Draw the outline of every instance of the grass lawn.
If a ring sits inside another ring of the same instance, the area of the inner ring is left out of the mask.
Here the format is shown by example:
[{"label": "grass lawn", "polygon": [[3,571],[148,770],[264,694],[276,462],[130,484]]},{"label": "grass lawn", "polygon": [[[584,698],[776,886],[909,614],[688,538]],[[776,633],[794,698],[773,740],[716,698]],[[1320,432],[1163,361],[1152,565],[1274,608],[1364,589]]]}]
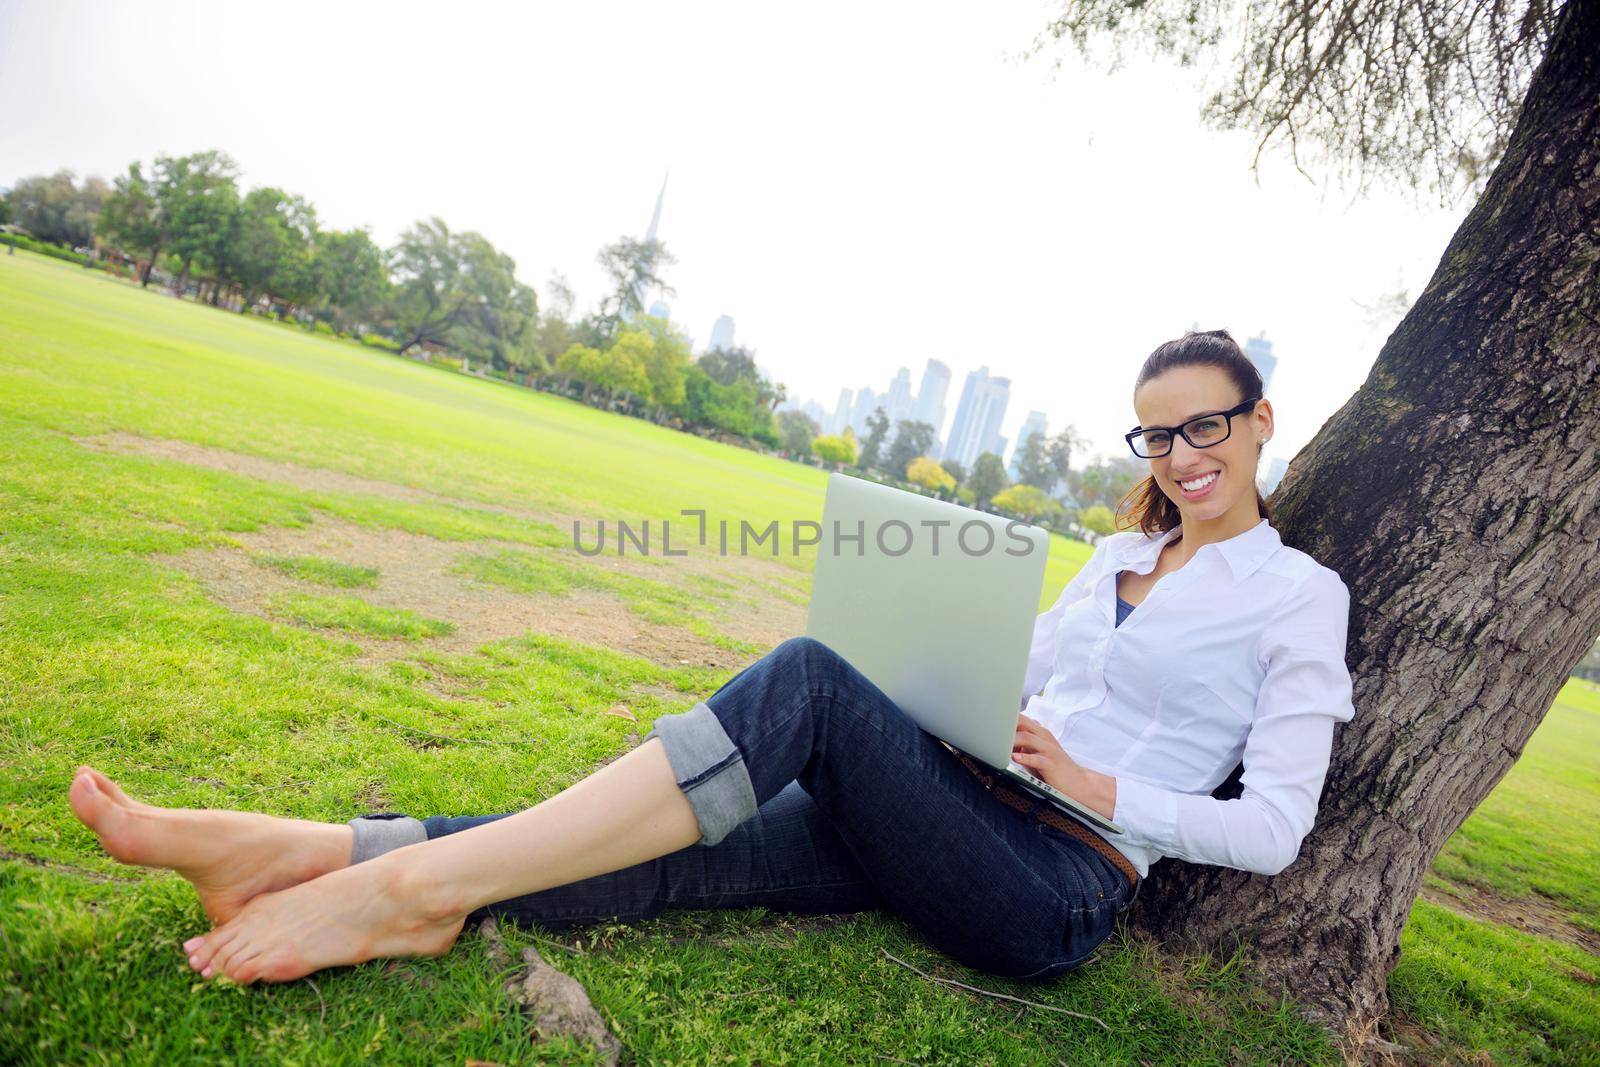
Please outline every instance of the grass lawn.
[{"label": "grass lawn", "polygon": [[[637,740],[657,714],[685,708],[803,623],[811,556],[582,557],[570,550],[570,520],[672,520],[675,546],[690,540],[685,508],[737,525],[818,518],[825,476],[820,471],[259,320],[197,306],[23,252],[0,262],[0,888],[0,1062],[584,1062],[585,1049],[539,1040],[500,987],[506,972],[472,930],[441,960],[372,963],[273,988],[196,981],[178,946],[205,924],[185,882],[110,862],[64,802],[73,767],[90,762],[157,804],[240,808],[335,822],[375,809],[427,814],[516,810],[554,793]],[[630,1057],[642,1062],[1338,1063],[1340,1051],[1284,1004],[1264,999],[1241,978],[1244,960],[1170,959],[1134,933],[1113,937],[1092,964],[1050,985],[1022,987],[955,967],[888,914],[811,921],[758,912],[725,912],[562,934],[503,926],[512,953],[526,943],[582,982]],[[1570,684],[1520,764],[1451,842],[1414,913],[1392,986],[1407,1042],[1437,1060],[1486,1052],[1507,1063],[1600,1060],[1600,957],[1579,946],[1600,927],[1593,826],[1600,811],[1600,695]],[[889,953],[928,972],[1097,1017],[1106,1024],[937,986],[888,959]],[[1039,606],[1046,607],[1089,554],[1087,546],[1056,538]]]}]

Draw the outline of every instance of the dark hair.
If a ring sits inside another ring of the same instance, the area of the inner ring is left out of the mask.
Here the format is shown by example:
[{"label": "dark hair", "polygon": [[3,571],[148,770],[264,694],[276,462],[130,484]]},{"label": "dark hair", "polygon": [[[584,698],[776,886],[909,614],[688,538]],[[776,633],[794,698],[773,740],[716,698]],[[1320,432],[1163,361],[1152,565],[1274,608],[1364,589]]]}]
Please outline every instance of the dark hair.
[{"label": "dark hair", "polygon": [[[1264,396],[1264,388],[1260,373],[1226,329],[1201,332],[1187,332],[1183,337],[1161,344],[1146,359],[1135,383],[1135,393],[1143,383],[1173,368],[1184,366],[1213,366],[1221,368],[1240,390],[1240,402],[1247,398]],[[1167,531],[1181,522],[1179,506],[1159,487],[1153,476],[1146,476],[1117,505],[1117,526],[1118,530],[1136,527],[1148,535]],[[1271,516],[1267,501],[1257,487],[1256,496],[1259,511],[1270,522]]]}]

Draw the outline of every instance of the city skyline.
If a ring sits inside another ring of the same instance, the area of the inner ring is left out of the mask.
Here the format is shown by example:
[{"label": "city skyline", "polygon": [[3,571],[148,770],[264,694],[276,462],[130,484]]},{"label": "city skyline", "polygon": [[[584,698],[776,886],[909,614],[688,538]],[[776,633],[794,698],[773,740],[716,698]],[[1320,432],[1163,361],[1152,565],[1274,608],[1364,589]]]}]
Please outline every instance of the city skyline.
[{"label": "city skyline", "polygon": [[[1000,0],[978,15],[905,4],[824,7],[803,22],[729,2],[679,12],[646,4],[472,11],[441,21],[424,5],[393,4],[378,21],[354,7],[287,3],[268,21],[245,9],[175,3],[139,8],[90,1],[77,5],[0,5],[0,93],[30,101],[0,124],[1,183],[60,169],[112,178],[132,161],[217,147],[238,161],[246,185],[282,187],[308,197],[328,228],[367,226],[384,246],[418,219],[438,215],[455,231],[478,230],[516,260],[518,277],[540,290],[560,271],[588,311],[608,288],[595,253],[639,225],[673,165],[661,234],[673,254],[671,314],[701,337],[720,313],[737,313],[740,333],[794,395],[828,398],[846,381],[886,390],[897,368],[934,356],[965,372],[984,362],[1003,369],[1026,405],[1079,428],[1093,453],[1115,455],[1131,419],[1131,383],[1145,354],[1193,320],[1243,339],[1270,323],[1275,348],[1295,357],[1274,373],[1275,454],[1292,455],[1357,387],[1405,305],[1385,298],[1422,289],[1470,202],[1443,209],[1382,190],[1355,200],[1314,169],[1309,181],[1283,151],[1269,150],[1251,173],[1252,139],[1199,124],[1201,71],[1134,55],[1115,73],[1066,52],[1062,66],[1019,58],[1046,20],[1036,0]],[[428,79],[377,79],[339,54],[335,41],[361,39],[374,51],[400,54],[419,36],[436,42]],[[238,122],[240,113],[316,114],[332,98],[364,116],[361,138],[337,123]],[[431,150],[380,168],[370,146],[401,143],[419,123],[434,131]],[[495,108],[448,108],[432,86],[441,80],[475,82]],[[631,130],[619,153],[614,119],[646,98],[658,117]],[[147,71],[182,68],[207,94],[173,94]],[[536,137],[506,136],[506,114],[524,114]],[[1017,403],[998,431],[1014,438],[1026,413]],[[604,54],[613,76],[595,80],[585,57]],[[67,79],[51,59],[69,44],[76,63]],[[297,55],[304,77],[281,78],[282,55]],[[322,30],[310,38],[291,29],[309,16]],[[820,61],[831,73],[823,85],[810,76]]]}]

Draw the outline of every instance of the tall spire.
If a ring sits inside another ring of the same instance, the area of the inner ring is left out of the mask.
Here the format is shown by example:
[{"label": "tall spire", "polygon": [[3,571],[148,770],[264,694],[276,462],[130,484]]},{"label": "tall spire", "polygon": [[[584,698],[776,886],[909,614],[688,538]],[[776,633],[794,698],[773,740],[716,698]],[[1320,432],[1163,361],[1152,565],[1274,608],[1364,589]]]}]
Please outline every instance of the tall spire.
[{"label": "tall spire", "polygon": [[[667,181],[670,177],[670,165],[663,180],[645,236],[644,241],[648,243],[656,240],[667,185]],[[646,307],[645,302],[648,294],[642,285],[635,283],[633,290],[636,305],[641,311]],[[625,321],[631,321],[633,316],[631,312],[624,311],[623,317]]]},{"label": "tall spire", "polygon": [[656,239],[668,179],[670,178],[670,165],[664,177],[663,183],[658,195],[645,237],[646,242]]}]

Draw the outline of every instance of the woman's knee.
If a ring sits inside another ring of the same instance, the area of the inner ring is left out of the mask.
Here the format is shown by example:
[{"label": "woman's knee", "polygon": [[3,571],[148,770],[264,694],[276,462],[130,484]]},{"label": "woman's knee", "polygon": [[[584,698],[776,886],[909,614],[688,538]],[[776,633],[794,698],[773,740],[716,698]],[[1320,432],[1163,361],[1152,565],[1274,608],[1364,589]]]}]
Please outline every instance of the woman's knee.
[{"label": "woman's knee", "polygon": [[835,701],[814,699],[821,697],[855,692],[847,676],[856,670],[840,653],[822,641],[809,636],[796,636],[785,640],[770,654],[777,658],[782,669],[793,673],[797,686],[804,686],[816,705],[823,709]]},{"label": "woman's knee", "polygon": [[806,635],[800,635],[786,639],[773,649],[770,654],[786,663],[791,663],[811,674],[836,671],[845,661],[839,653],[822,641]]}]

